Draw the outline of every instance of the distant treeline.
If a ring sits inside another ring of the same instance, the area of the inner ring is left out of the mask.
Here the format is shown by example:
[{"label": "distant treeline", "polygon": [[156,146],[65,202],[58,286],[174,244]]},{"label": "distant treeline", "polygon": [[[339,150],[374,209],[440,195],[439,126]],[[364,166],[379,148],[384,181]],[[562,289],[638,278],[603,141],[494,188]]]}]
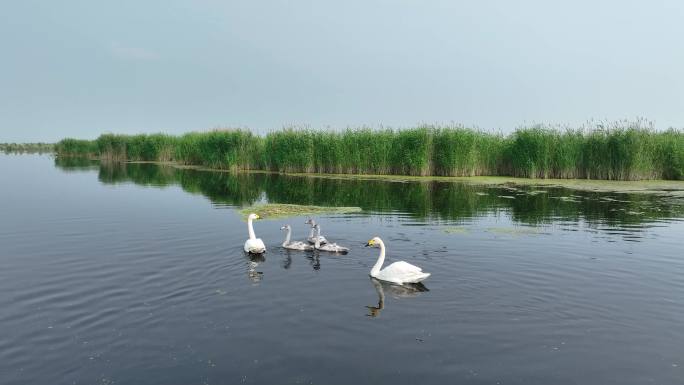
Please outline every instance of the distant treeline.
[{"label": "distant treeline", "polygon": [[7,154],[12,153],[50,153],[54,151],[54,144],[48,143],[0,143],[0,151]]},{"label": "distant treeline", "polygon": [[657,131],[641,120],[634,122],[623,121],[606,126],[563,130],[541,126],[521,128],[508,135],[497,134],[456,126],[445,127],[429,126],[398,130],[350,129],[341,132],[300,129],[287,129],[259,136],[245,130],[220,130],[190,133],[180,136],[160,134],[144,135],[125,135],[105,134],[94,140],[64,139],[55,146],[58,155],[82,155],[116,161],[170,161],[213,168],[239,170],[251,169],[283,172],[460,176],[494,175],[541,178],[580,178],[618,180],[664,179],[684,179],[684,131],[675,129]]}]

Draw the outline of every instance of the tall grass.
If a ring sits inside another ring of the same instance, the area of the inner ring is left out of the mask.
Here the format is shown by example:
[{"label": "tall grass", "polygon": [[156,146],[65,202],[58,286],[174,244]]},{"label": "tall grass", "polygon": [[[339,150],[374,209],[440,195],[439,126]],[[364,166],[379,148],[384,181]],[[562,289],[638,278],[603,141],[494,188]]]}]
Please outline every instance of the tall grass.
[{"label": "tall grass", "polygon": [[40,154],[54,152],[54,144],[38,142],[39,143],[0,143],[0,152],[7,154],[13,154],[36,153]]},{"label": "tall grass", "polygon": [[200,165],[213,168],[238,170],[239,169],[261,169],[264,164],[263,158],[264,154],[262,140],[248,131],[240,130],[216,130],[211,132],[201,133],[188,133],[175,140],[175,160],[181,163],[193,165]]},{"label": "tall grass", "polygon": [[505,138],[501,135],[486,133],[461,127],[452,127],[450,128],[435,128],[433,132],[434,137],[432,154],[434,171],[433,175],[450,176],[464,176],[497,175],[503,167],[503,150],[506,144]]},{"label": "tall grass", "polygon": [[618,122],[608,126],[591,126],[578,129],[561,129],[543,126],[521,127],[508,136],[457,126],[440,127],[426,126],[401,130],[360,128],[341,131],[324,131],[290,128],[259,136],[244,130],[222,130],[189,133],[178,137],[161,134],[147,135],[122,135],[106,134],[93,141],[65,139],[56,144],[57,153],[63,155],[81,154],[111,161],[137,160],[154,161],[170,161],[213,168],[237,170],[251,169],[298,173],[337,173],[456,176],[505,175],[534,178],[578,178],[620,180],[659,179],[684,179],[684,130],[657,131],[648,123],[638,120]]},{"label": "tall grass", "polygon": [[58,142],[55,146],[55,152],[59,155],[75,155],[79,156],[88,157],[99,155],[99,152],[96,141],[69,138],[65,138]]}]

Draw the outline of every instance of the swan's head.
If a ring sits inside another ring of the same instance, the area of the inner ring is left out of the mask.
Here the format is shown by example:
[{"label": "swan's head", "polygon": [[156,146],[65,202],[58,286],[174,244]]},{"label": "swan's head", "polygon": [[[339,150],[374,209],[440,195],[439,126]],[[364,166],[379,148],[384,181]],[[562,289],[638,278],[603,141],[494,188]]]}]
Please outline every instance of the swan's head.
[{"label": "swan's head", "polygon": [[290,230],[291,228],[292,227],[288,224],[289,225],[285,225],[280,228],[282,230]]},{"label": "swan's head", "polygon": [[316,222],[311,218],[308,219],[303,223],[311,225],[313,228],[316,224]]},{"label": "swan's head", "polygon": [[248,216],[248,220],[257,220],[262,218],[257,214],[253,213],[252,213]]},{"label": "swan's head", "polygon": [[370,240],[369,240],[365,246],[368,247],[378,247],[381,242],[382,244],[382,240],[378,237],[375,237]]}]

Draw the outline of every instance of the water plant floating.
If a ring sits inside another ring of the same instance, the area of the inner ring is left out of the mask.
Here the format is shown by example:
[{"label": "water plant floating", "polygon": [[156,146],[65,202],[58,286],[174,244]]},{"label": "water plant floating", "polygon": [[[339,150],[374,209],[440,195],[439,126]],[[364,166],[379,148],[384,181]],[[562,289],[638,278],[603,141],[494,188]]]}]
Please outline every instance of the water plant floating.
[{"label": "water plant floating", "polygon": [[260,213],[261,217],[268,219],[275,219],[299,216],[311,216],[320,215],[343,214],[359,213],[363,210],[358,207],[337,207],[315,206],[304,205],[267,203],[269,204],[263,204],[255,205],[239,210],[245,220],[249,214],[255,212]]}]

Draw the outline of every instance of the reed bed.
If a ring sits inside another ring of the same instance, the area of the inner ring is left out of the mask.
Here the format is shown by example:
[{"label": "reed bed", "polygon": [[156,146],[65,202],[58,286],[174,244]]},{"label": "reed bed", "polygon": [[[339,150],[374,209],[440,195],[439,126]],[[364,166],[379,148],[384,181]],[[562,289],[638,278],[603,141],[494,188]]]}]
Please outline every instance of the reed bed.
[{"label": "reed bed", "polygon": [[321,131],[309,129],[288,128],[259,137],[246,130],[219,130],[189,133],[178,137],[161,134],[147,135],[122,135],[106,134],[93,141],[64,139],[55,146],[58,155],[80,155],[93,156],[110,161],[172,161],[184,164],[234,170],[264,170],[293,173],[323,173],[434,176],[469,176],[494,175],[536,178],[578,178],[611,180],[684,179],[684,130],[657,131],[642,119],[572,129],[562,129],[544,126],[521,127],[508,136],[459,126],[422,126],[403,130],[359,128],[340,131]]},{"label": "reed bed", "polygon": [[40,142],[38,143],[0,143],[0,152],[7,154],[13,154],[36,153],[41,154],[46,153],[50,153],[54,151],[54,144],[50,143],[44,143]]}]

